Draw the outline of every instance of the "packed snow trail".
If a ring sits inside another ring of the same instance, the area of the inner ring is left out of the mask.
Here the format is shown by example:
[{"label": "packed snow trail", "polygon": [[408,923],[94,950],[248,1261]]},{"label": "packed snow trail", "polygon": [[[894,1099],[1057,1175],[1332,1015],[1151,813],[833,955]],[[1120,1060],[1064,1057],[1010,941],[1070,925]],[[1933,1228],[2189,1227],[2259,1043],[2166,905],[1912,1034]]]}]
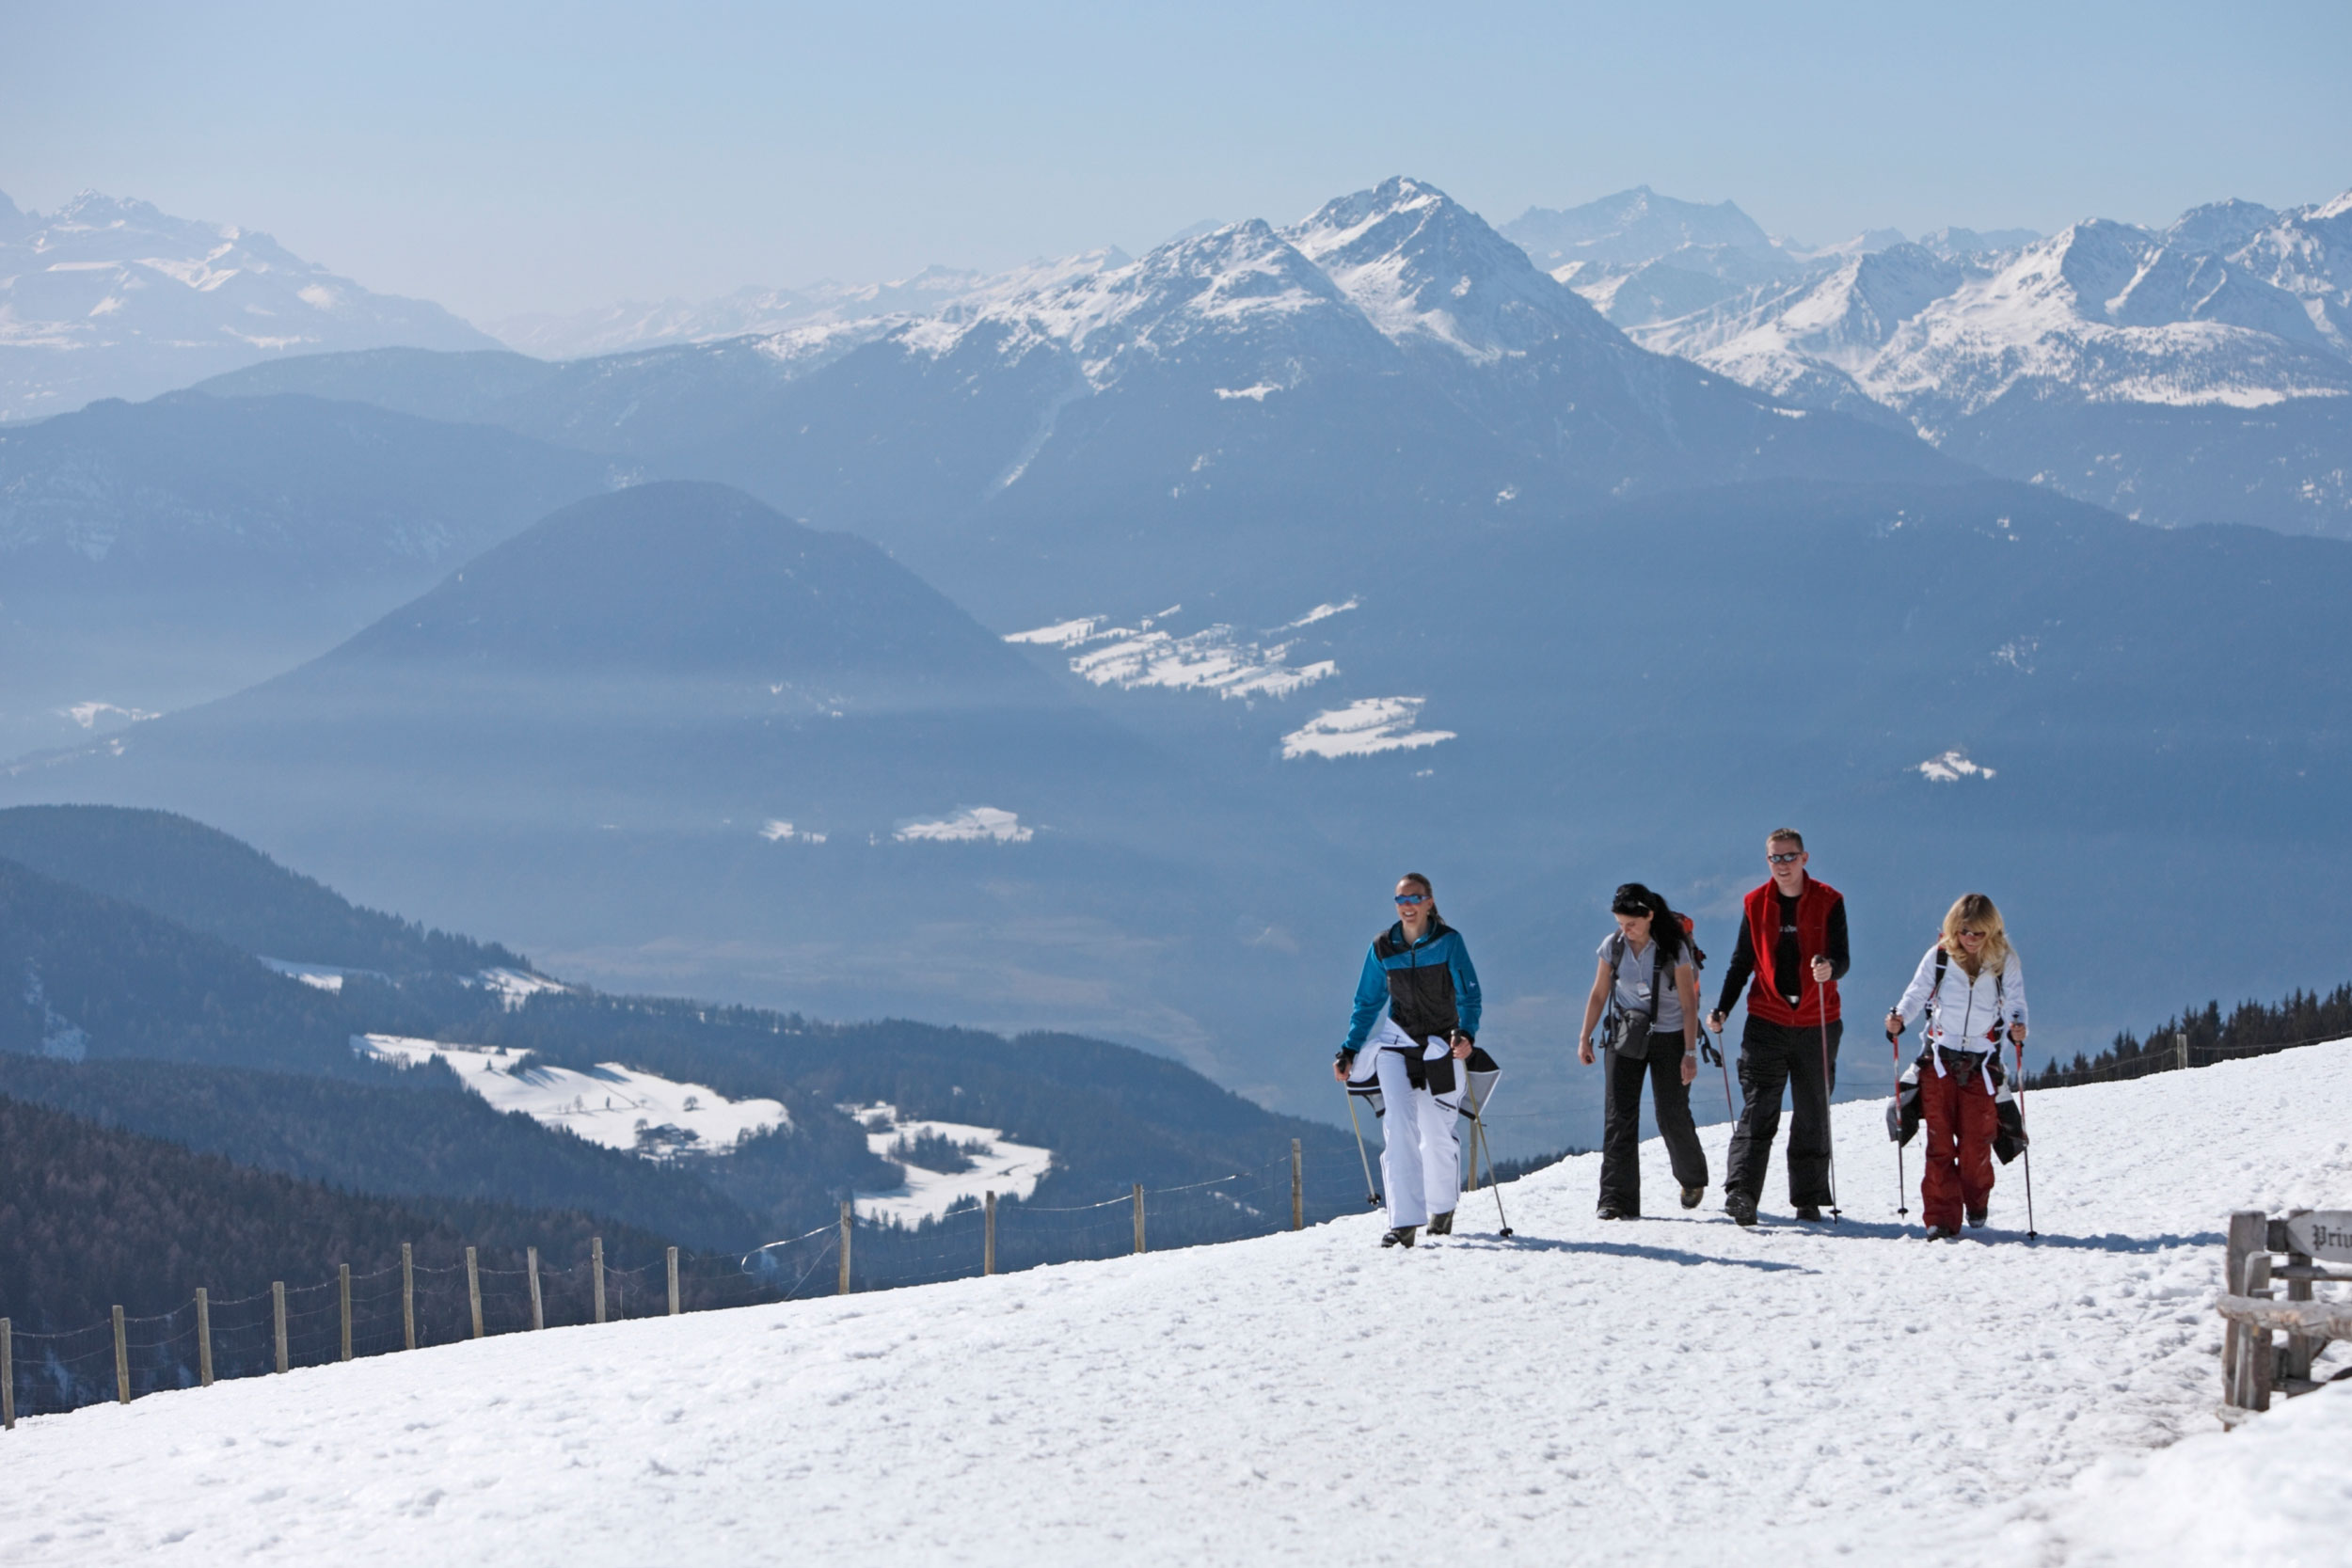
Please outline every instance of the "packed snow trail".
[{"label": "packed snow trail", "polygon": [[[1843,1225],[1804,1228],[1786,1220],[1777,1167],[1757,1230],[1678,1209],[1656,1142],[1644,1147],[1648,1220],[1596,1221],[1597,1156],[1566,1162],[1508,1189],[1517,1243],[1493,1237],[1487,1195],[1465,1198],[1462,1235],[1383,1253],[1375,1214],[1252,1242],[863,1296],[503,1338],[30,1419],[6,1437],[0,1527],[12,1563],[566,1564],[774,1562],[1039,1564],[1792,1562],[2017,1563],[2186,1560],[2148,1531],[2186,1506],[2158,1448],[2215,1429],[2221,1235],[2229,1210],[2352,1201],[2352,1043],[2196,1070],[2029,1097],[2041,1243],[2024,1242],[2021,1167],[2004,1169],[1989,1235],[1933,1244],[1892,1224],[1893,1166],[1876,1101],[1837,1107]],[[2302,1465],[2299,1523],[2255,1519],[2263,1459],[2291,1445],[2242,1433],[2205,1446],[2231,1461],[2246,1519],[2205,1519],[2196,1562],[2253,1561],[2281,1529],[2341,1549],[2352,1516],[2343,1466]],[[2350,1431],[2351,1384],[2275,1412],[2314,1435]],[[1723,1128],[1708,1143],[1720,1181]]]}]

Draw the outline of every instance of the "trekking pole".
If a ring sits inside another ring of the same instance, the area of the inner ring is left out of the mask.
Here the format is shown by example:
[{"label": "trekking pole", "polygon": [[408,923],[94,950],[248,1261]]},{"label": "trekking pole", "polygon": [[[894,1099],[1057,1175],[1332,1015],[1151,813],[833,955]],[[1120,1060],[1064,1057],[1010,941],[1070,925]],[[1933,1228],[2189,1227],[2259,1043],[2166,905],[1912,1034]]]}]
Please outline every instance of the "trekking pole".
[{"label": "trekking pole", "polygon": [[1357,1115],[1354,1094],[1343,1088],[1349,1109],[1351,1122],[1367,1182],[1367,1206],[1375,1208],[1379,1207],[1379,1198],[1372,1177]]},{"label": "trekking pole", "polygon": [[1736,1123],[1738,1114],[1733,1110],[1726,1057],[1723,1045],[1721,1032],[1714,1034],[1714,1042],[1710,1052],[1723,1075],[1726,1105],[1727,1120]]},{"label": "trekking pole", "polygon": [[1507,1224],[1499,1189],[1499,1181],[1495,1177],[1491,1149],[1484,1134],[1480,1102],[1474,1088],[1468,1088],[1467,1097],[1470,1107],[1473,1122],[1472,1169],[1474,1175],[1481,1148],[1485,1148],[1487,1164],[1488,1185],[1494,1196],[1498,1210],[1498,1219],[1501,1237],[1507,1239],[1513,1237],[1514,1231]]},{"label": "trekking pole", "polygon": [[1834,1117],[1831,1114],[1833,1095],[1827,1009],[1827,982],[1816,981],[1820,1013],[1821,1060],[1823,1073],[1825,1140],[1829,1147],[1828,1164],[1831,1198],[1830,1209],[1833,1223],[1843,1216],[1837,1202],[1835,1167]]},{"label": "trekking pole", "polygon": [[[2024,1149],[2026,1188],[2028,1209],[2028,1241],[2038,1240],[2038,1231],[2035,1227],[2032,1191],[2030,1148],[2030,1128],[2027,1128],[2027,1136]],[[2023,1040],[2014,1040],[2018,1081],[2016,1091],[2020,1121],[2024,1121],[2024,1106],[2025,1073],[2023,1067]]]},{"label": "trekking pole", "polygon": [[[1890,1048],[1890,1059],[1893,1075],[1896,1130],[1899,1133],[1900,1075],[1899,1035],[1892,1028],[1885,1033]],[[1902,1140],[1899,1136],[1894,1140],[1898,1156],[1898,1177],[1899,1216],[1907,1218],[1907,1177],[1905,1173]]]}]

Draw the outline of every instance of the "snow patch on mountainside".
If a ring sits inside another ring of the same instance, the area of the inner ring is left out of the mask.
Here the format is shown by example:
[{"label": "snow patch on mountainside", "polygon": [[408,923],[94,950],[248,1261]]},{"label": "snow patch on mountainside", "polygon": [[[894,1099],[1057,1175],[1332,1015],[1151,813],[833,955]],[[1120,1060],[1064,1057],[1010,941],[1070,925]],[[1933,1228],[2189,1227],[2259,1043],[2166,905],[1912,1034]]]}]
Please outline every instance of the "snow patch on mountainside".
[{"label": "snow patch on mountainside", "polygon": [[1915,766],[1915,769],[1931,782],[1954,783],[1964,777],[1972,777],[1989,780],[1996,776],[1996,769],[1974,763],[1962,750],[1954,749]]},{"label": "snow patch on mountainside", "polygon": [[944,818],[910,820],[898,825],[892,837],[899,843],[934,842],[964,842],[1027,843],[1034,837],[1033,830],[1021,824],[1018,814],[987,805],[960,810]]},{"label": "snow patch on mountainside", "polygon": [[[1283,697],[1337,673],[1336,661],[1326,658],[1295,665],[1288,662],[1298,647],[1294,641],[1261,644],[1221,622],[1182,637],[1156,624],[1183,607],[1177,606],[1131,626],[1109,626],[1105,617],[1084,617],[1009,634],[1008,641],[1073,650],[1069,668],[1089,683],[1130,690],[1148,688],[1209,690],[1227,698]],[[1352,600],[1344,606],[1325,605],[1278,630],[1295,630],[1355,607]]]},{"label": "snow patch on mountainside", "polygon": [[[877,1102],[840,1106],[864,1126],[871,1153],[900,1165],[906,1180],[897,1189],[855,1194],[860,1218],[909,1226],[945,1216],[953,1207],[979,1203],[990,1191],[1001,1197],[1026,1200],[1054,1164],[1051,1149],[1008,1141],[999,1128],[903,1117],[894,1104]],[[935,1170],[914,1163],[908,1155],[919,1149],[918,1140],[949,1147],[969,1167],[959,1171]]]},{"label": "snow patch on mountainside", "polygon": [[1321,712],[1297,730],[1282,736],[1282,756],[1287,759],[1314,756],[1332,758],[1429,747],[1456,736],[1454,731],[1413,729],[1426,698],[1400,696],[1360,699],[1343,708]]},{"label": "snow patch on mountainside", "polygon": [[704,1085],[675,1082],[612,1062],[587,1071],[533,1062],[500,1048],[373,1034],[353,1037],[354,1053],[414,1067],[437,1058],[452,1068],[461,1084],[501,1111],[524,1113],[546,1125],[567,1130],[593,1143],[665,1163],[689,1154],[724,1153],[741,1138],[792,1125],[787,1106],[771,1099],[729,1100]]}]

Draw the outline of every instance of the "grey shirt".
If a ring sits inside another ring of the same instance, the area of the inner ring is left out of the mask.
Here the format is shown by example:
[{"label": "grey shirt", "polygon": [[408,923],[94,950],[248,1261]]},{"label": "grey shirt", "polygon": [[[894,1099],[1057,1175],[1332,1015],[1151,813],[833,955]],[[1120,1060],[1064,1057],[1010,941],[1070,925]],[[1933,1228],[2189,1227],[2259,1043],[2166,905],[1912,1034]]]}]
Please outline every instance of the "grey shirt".
[{"label": "grey shirt", "polygon": [[1600,943],[1597,954],[1605,963],[1614,958],[1621,943],[1625,951],[1616,965],[1613,1000],[1619,1008],[1650,1013],[1654,1034],[1679,1035],[1683,1032],[1683,1016],[1673,961],[1659,965],[1659,990],[1663,993],[1653,1008],[1650,994],[1652,967],[1657,961],[1655,942],[1636,952],[1621,934],[1613,931]]}]

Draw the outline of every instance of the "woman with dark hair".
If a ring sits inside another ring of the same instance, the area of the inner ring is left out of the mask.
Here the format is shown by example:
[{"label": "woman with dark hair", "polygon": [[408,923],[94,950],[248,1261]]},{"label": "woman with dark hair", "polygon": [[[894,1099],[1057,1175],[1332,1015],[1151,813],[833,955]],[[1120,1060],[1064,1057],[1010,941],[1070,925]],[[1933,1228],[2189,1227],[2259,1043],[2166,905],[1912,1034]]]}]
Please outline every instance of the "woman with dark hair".
[{"label": "woman with dark hair", "polygon": [[1382,1176],[1390,1224],[1381,1245],[1412,1247],[1418,1228],[1425,1225],[1432,1234],[1449,1234],[1460,1186],[1457,1116],[1461,1079],[1454,1063],[1470,1055],[1482,1013],[1480,986],[1460,934],[1439,919],[1428,878],[1409,871],[1394,886],[1395,923],[1373,942],[1360,973],[1348,1036],[1334,1060],[1334,1076],[1353,1093],[1369,1095],[1376,1087],[1382,1099]]},{"label": "woman with dark hair", "polygon": [[1683,1209],[1695,1208],[1708,1183],[1708,1166],[1690,1111],[1689,1089],[1698,1069],[1696,969],[1693,950],[1681,922],[1661,895],[1636,881],[1617,887],[1611,903],[1617,928],[1599,944],[1595,980],[1586,1004],[1580,1038],[1579,1059],[1587,1066],[1595,1062],[1594,1028],[1607,1008],[1605,1106],[1598,1218],[1640,1218],[1639,1132],[1641,1094],[1645,1076],[1650,1083],[1656,1123],[1666,1145]]}]

